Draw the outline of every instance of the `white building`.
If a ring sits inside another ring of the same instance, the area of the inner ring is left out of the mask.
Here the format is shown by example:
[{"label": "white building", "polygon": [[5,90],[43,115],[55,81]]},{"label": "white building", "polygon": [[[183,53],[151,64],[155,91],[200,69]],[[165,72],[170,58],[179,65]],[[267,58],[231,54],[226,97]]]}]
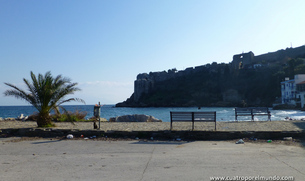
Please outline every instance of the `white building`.
[{"label": "white building", "polygon": [[295,95],[296,89],[294,85],[296,85],[293,83],[295,83],[294,79],[290,80],[288,79],[290,78],[285,78],[285,81],[283,82],[281,82],[281,90],[282,100],[282,104],[289,104],[296,105],[295,99]]},{"label": "white building", "polygon": [[305,85],[305,74],[299,74],[294,76],[294,79],[290,80],[288,79],[290,78],[285,78],[285,82],[281,82],[282,104],[286,104],[297,105],[297,103],[300,103],[302,107],[304,106],[305,102],[305,96],[304,98],[305,92],[305,87],[303,88]]},{"label": "white building", "polygon": [[297,100],[301,101],[300,102],[301,109],[302,108],[304,108],[305,102],[305,81],[303,81],[301,82],[296,84],[297,96]]},{"label": "white building", "polygon": [[303,108],[305,104],[305,74],[299,74],[294,76],[294,79],[290,80],[288,79],[290,78],[285,78],[285,82],[281,82],[282,100],[282,104],[288,104],[297,105],[297,103],[301,104],[302,109]]},{"label": "white building", "polygon": [[305,74],[297,74],[299,75],[295,75],[295,80],[296,96],[296,103],[300,104],[301,108],[303,108],[305,103],[304,94],[305,96],[305,90],[303,86],[305,85]]}]

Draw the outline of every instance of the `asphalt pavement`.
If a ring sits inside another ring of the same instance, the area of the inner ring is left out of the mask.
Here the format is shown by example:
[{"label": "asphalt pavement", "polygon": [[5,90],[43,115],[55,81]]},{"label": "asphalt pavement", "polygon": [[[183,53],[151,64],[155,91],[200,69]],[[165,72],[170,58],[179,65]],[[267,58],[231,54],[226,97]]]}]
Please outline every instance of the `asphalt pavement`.
[{"label": "asphalt pavement", "polygon": [[125,181],[141,181],[160,180],[165,181],[169,180],[182,181],[209,181],[214,177],[219,177],[223,176],[229,179],[244,179],[253,180],[259,177],[272,177],[293,176],[295,181],[303,181],[305,177],[305,147],[268,143],[255,143],[235,144],[235,141],[196,141],[192,142],[176,141],[143,141],[139,140],[131,141],[58,140],[45,139],[28,141],[14,142],[7,142],[10,138],[2,138],[0,141],[0,180],[7,181],[23,180],[42,181],[80,180]]}]

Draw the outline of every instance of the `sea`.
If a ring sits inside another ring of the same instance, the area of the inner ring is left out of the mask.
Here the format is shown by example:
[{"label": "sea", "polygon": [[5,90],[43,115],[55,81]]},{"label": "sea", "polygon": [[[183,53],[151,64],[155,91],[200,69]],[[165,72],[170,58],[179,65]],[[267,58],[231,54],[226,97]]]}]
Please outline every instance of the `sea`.
[{"label": "sea", "polygon": [[[216,111],[216,115],[217,121],[235,121],[235,116],[234,107],[201,107],[199,110],[198,107],[150,107],[140,108],[120,107],[116,107],[113,105],[103,105],[101,108],[101,117],[109,120],[109,118],[114,117],[125,115],[139,114],[143,114],[152,116],[165,122],[170,122],[170,111]],[[25,116],[28,116],[37,113],[37,110],[32,106],[0,106],[0,118],[16,118],[22,114]],[[298,120],[305,119],[305,112],[297,110],[273,110],[270,107],[271,115],[271,120],[276,121],[282,120],[286,120],[289,118]],[[65,105],[64,108],[69,111],[79,111],[87,113],[86,118],[87,119],[93,116],[94,105]],[[254,121],[260,121],[267,120],[267,116],[256,116]],[[251,121],[251,117],[243,116],[238,118],[239,121]]]}]

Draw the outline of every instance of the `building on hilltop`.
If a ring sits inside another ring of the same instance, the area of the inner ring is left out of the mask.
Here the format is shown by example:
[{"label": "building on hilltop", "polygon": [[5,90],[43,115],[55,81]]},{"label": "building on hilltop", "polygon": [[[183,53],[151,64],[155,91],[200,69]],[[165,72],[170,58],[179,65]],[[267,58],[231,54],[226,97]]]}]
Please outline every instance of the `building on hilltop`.
[{"label": "building on hilltop", "polygon": [[270,64],[279,63],[284,64],[289,60],[295,58],[304,58],[305,56],[305,45],[300,47],[292,48],[287,48],[284,50],[282,49],[274,52],[270,52],[268,53],[255,56],[253,52],[251,51],[247,53],[237,54],[233,56],[232,67],[235,69],[256,69],[265,66],[269,66]]},{"label": "building on hilltop", "polygon": [[233,58],[232,65],[234,69],[238,69],[241,68],[240,65],[242,65],[242,67],[246,67],[247,67],[253,63],[254,59],[254,53],[251,51],[247,53],[238,54],[233,56]]}]

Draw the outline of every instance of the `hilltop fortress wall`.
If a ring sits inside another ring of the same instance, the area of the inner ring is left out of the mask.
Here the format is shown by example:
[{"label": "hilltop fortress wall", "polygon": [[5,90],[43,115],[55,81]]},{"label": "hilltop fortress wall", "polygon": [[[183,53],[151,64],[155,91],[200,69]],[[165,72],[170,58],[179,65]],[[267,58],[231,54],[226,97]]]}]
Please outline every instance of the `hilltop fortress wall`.
[{"label": "hilltop fortress wall", "polygon": [[300,46],[302,47],[292,48],[286,48],[286,50],[279,50],[275,52],[271,52],[264,54],[256,56],[254,56],[254,53],[250,51],[251,52],[239,54],[233,56],[232,66],[235,68],[238,68],[241,61],[243,64],[243,66],[247,66],[255,64],[267,63],[278,62],[285,63],[285,60],[287,60],[290,58],[296,58],[299,56],[305,56],[305,46]]},{"label": "hilltop fortress wall", "polygon": [[[213,64],[208,64],[206,65],[198,66],[194,68],[192,67],[187,68],[184,70],[178,71],[175,69],[171,69],[167,71],[158,72],[142,73],[137,75],[137,78],[134,83],[134,94],[133,101],[138,102],[142,94],[147,94],[154,89],[155,84],[161,81],[164,81],[169,79],[178,77],[186,75],[190,73],[203,71],[207,70],[208,71],[213,71]],[[299,56],[305,56],[305,46],[294,48],[288,48],[285,50],[281,50],[274,52],[269,53],[255,56],[253,52],[251,51],[247,53],[238,54],[234,55],[231,64],[231,68],[238,69],[240,62],[242,62],[243,66],[247,66],[257,64],[264,62],[270,62],[281,61],[287,58],[295,58]]]}]

